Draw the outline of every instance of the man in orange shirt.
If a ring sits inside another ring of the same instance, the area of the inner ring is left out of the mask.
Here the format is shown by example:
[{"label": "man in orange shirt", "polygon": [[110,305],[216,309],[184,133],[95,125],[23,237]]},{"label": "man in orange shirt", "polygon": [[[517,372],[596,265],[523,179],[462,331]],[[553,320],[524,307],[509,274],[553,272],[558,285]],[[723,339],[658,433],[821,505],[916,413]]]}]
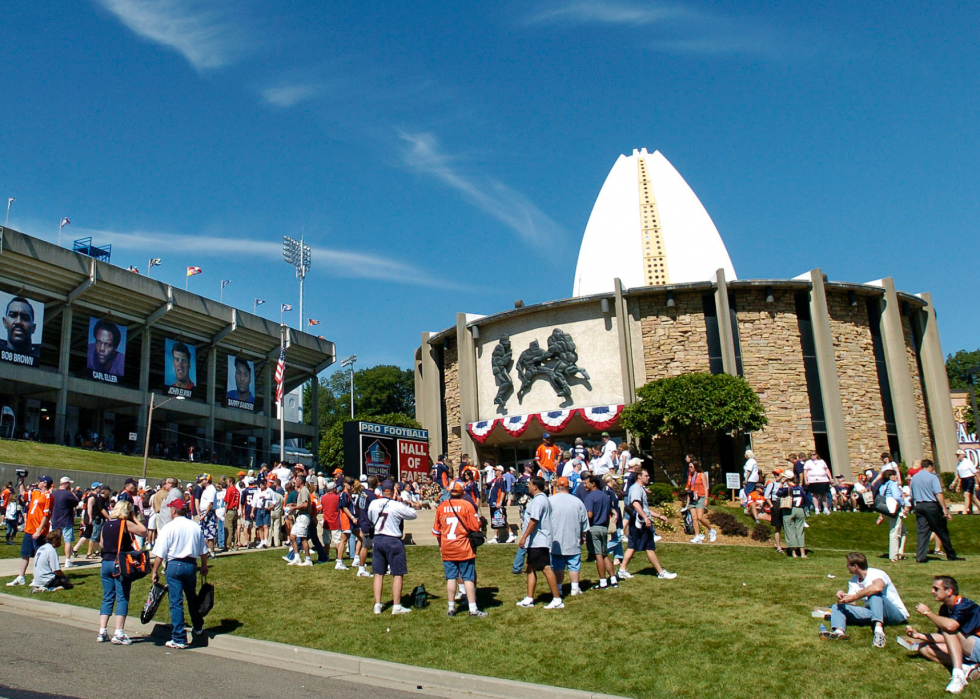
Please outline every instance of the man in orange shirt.
[{"label": "man in orange shirt", "polygon": [[437,509],[432,532],[438,539],[447,583],[448,617],[456,616],[455,602],[458,578],[463,581],[469,608],[469,615],[475,617],[486,617],[487,613],[478,609],[476,599],[476,586],[475,551],[467,534],[481,530],[481,523],[472,504],[463,497],[464,491],[461,483],[455,481],[450,488],[449,499],[441,503]]},{"label": "man in orange shirt", "polygon": [[545,432],[542,436],[543,442],[536,450],[535,462],[539,469],[539,473],[544,479],[550,490],[550,484],[556,473],[556,466],[561,456],[562,452],[561,448],[553,443],[550,433]]},{"label": "man in orange shirt", "polygon": [[25,534],[23,538],[20,552],[22,563],[20,574],[12,581],[6,584],[11,587],[26,584],[25,576],[28,564],[36,552],[45,542],[45,538],[49,528],[51,516],[52,496],[50,492],[53,481],[49,476],[43,476],[39,479],[37,489],[28,494],[22,483],[19,487],[20,495],[26,500],[28,504],[24,530]]}]

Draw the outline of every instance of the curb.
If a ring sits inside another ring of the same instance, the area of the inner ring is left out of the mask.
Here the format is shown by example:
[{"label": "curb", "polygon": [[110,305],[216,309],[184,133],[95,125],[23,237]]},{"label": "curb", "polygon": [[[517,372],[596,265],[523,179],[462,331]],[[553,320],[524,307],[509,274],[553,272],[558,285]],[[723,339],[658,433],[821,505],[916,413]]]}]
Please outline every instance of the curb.
[{"label": "curb", "polygon": [[[190,647],[193,651],[213,654],[268,666],[271,660],[286,664],[291,671],[352,681],[371,681],[402,685],[406,691],[417,691],[423,688],[448,693],[453,696],[468,695],[491,697],[498,699],[523,699],[532,696],[538,699],[625,699],[614,695],[563,688],[415,666],[229,635],[208,636],[207,647]],[[99,621],[99,610],[0,593],[0,608],[39,615],[47,620],[78,626],[84,624],[95,628]],[[139,618],[127,617],[127,628],[147,636],[169,639],[169,625],[156,623],[142,624]]]}]

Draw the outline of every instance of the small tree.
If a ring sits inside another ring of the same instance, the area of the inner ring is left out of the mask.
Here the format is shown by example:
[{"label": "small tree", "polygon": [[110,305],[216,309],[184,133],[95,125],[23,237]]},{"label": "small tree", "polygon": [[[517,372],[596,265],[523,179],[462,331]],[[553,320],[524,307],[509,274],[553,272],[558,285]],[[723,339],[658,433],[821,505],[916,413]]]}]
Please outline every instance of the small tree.
[{"label": "small tree", "polygon": [[737,439],[741,433],[759,430],[767,424],[764,408],[758,396],[743,378],[726,374],[691,373],[657,380],[646,384],[638,390],[638,401],[624,409],[622,420],[624,426],[636,435],[654,438],[661,435],[677,437],[681,462],[687,453],[694,453],[707,466],[717,446],[719,434],[729,434]]},{"label": "small tree", "polygon": [[[337,468],[344,468],[343,428],[344,421],[338,419],[322,437],[319,446],[319,463],[322,469],[331,471]],[[421,429],[421,425],[414,419],[401,413],[393,413],[380,415],[357,415],[356,420],[407,428]]]}]

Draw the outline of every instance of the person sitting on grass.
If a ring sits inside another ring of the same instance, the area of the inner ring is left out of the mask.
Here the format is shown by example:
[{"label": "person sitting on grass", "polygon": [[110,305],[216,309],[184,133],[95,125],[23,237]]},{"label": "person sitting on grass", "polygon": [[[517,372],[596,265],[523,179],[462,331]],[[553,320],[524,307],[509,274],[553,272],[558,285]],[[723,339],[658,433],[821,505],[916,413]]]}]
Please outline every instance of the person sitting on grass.
[{"label": "person sitting on grass", "polygon": [[62,536],[60,530],[54,529],[46,534],[45,543],[40,546],[36,552],[34,558],[33,578],[30,589],[31,593],[48,592],[73,588],[72,584],[62,570],[59,560],[58,551],[62,544]]},{"label": "person sitting on grass", "polygon": [[747,493],[747,510],[749,515],[753,518],[756,523],[762,521],[771,522],[771,512],[769,503],[764,494],[765,485],[761,484],[757,484],[751,493]]},{"label": "person sitting on grass", "polygon": [[[938,613],[933,613],[926,604],[918,604],[915,610],[937,626],[937,634],[921,633],[909,625],[906,629],[906,636],[920,642],[917,650],[920,656],[952,669],[952,677],[945,691],[958,694],[966,687],[968,680],[976,680],[980,675],[980,643],[977,638],[980,633],[980,607],[975,602],[959,595],[958,583],[953,577],[938,575],[933,578],[932,593],[941,606]],[[901,643],[911,649],[916,649],[912,644]]]},{"label": "person sitting on grass", "polygon": [[[821,631],[821,638],[833,640],[845,640],[849,638],[846,632],[847,622],[857,625],[874,625],[873,644],[874,648],[884,648],[886,639],[883,627],[904,624],[908,621],[908,612],[889,576],[884,571],[869,567],[865,554],[853,552],[846,555],[847,570],[854,576],[849,580],[847,593],[840,589],[836,594],[837,602],[831,609],[831,631]],[[858,606],[852,603],[864,599],[864,606]]]}]

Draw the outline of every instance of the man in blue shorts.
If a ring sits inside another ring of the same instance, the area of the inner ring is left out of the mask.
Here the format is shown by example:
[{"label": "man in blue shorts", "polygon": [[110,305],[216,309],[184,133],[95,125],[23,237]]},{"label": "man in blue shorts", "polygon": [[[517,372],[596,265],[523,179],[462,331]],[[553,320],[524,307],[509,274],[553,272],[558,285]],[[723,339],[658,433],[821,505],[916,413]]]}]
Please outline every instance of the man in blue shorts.
[{"label": "man in blue shorts", "polygon": [[621,580],[633,577],[626,568],[636,551],[644,551],[657,572],[660,579],[673,579],[677,577],[676,573],[666,571],[660,564],[656,551],[653,516],[665,522],[669,521],[666,517],[652,513],[649,507],[646,489],[650,479],[649,472],[641,468],[637,473],[637,480],[628,490],[626,502],[628,519],[628,545],[617,577]]},{"label": "man in blue shorts", "polygon": [[381,614],[383,606],[381,600],[385,575],[390,573],[393,577],[392,589],[393,597],[392,615],[411,613],[411,608],[404,607],[400,604],[404,576],[407,575],[407,559],[403,540],[403,521],[417,519],[417,514],[414,509],[393,499],[394,485],[393,480],[387,479],[381,484],[382,496],[370,504],[368,511],[369,518],[374,528],[374,543],[372,561],[372,568],[374,575],[374,614]]},{"label": "man in blue shorts", "polygon": [[569,571],[571,582],[571,596],[581,595],[580,581],[582,535],[589,530],[588,513],[582,501],[570,493],[570,483],[568,478],[560,477],[556,481],[556,493],[550,497],[552,534],[551,561],[559,590],[563,583],[565,569]]},{"label": "man in blue shorts", "polygon": [[470,617],[486,617],[487,613],[478,609],[476,598],[476,586],[475,551],[469,539],[469,533],[481,530],[481,523],[472,504],[464,497],[464,489],[461,483],[457,482],[450,487],[450,499],[440,504],[436,511],[432,532],[438,538],[447,584],[448,616],[453,617],[456,613],[455,601],[457,590],[457,580],[462,580],[468,603]]}]

